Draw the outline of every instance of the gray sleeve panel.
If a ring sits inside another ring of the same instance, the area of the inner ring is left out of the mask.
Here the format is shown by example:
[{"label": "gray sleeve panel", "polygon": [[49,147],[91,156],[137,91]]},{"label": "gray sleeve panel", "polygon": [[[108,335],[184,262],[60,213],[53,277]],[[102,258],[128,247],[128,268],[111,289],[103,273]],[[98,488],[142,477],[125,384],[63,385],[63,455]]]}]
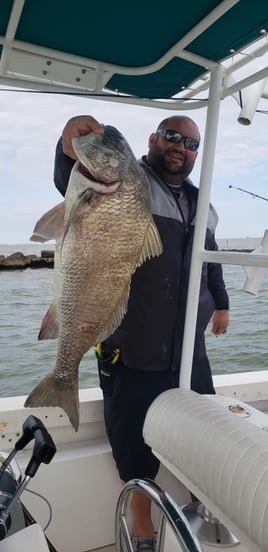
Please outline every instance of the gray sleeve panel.
[{"label": "gray sleeve panel", "polygon": [[[152,212],[155,215],[176,219],[183,223],[181,213],[175,199],[171,191],[169,191],[167,187],[155,173],[141,160],[140,162],[147,175],[149,181],[151,198]],[[210,204],[209,208],[207,228],[214,234],[218,221],[218,216],[214,207]],[[188,184],[196,190],[190,179],[187,179]],[[191,225],[195,225],[195,216],[191,222]]]}]

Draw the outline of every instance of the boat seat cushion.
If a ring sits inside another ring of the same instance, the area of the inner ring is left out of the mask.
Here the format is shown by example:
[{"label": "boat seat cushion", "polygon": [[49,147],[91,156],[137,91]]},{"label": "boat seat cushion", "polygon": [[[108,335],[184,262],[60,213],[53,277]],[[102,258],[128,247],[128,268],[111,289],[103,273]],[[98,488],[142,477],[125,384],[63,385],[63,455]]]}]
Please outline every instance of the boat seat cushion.
[{"label": "boat seat cushion", "polygon": [[200,490],[198,497],[208,507],[215,506],[214,514],[223,522],[231,520],[230,530],[234,530],[237,537],[248,546],[253,545],[248,549],[268,552],[268,432],[243,418],[238,418],[208,396],[200,395],[190,390],[174,389],[163,393],[152,404],[146,416],[144,427],[144,439],[161,461],[174,471],[175,475],[181,475],[181,481],[185,484],[189,483],[189,488],[192,492]]}]

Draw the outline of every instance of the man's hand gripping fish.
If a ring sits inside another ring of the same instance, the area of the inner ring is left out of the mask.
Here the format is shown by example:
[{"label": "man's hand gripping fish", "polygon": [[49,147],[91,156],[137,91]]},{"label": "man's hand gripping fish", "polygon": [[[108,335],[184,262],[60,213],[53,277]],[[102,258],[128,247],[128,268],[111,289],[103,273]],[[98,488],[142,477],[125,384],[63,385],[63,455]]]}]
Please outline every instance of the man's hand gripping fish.
[{"label": "man's hand gripping fish", "polygon": [[149,185],[145,174],[124,138],[114,127],[105,126],[103,136],[93,133],[73,139],[73,147],[78,159],[71,174],[64,202],[52,209],[41,218],[35,226],[32,241],[45,241],[56,238],[54,298],[53,302],[42,322],[39,339],[58,338],[56,365],[53,372],[47,375],[34,389],[25,402],[26,407],[56,406],[64,409],[77,432],[79,423],[78,369],[82,357],[91,347],[107,338],[117,329],[126,313],[132,275],[141,264],[151,257],[161,255],[162,244],[151,214]]}]

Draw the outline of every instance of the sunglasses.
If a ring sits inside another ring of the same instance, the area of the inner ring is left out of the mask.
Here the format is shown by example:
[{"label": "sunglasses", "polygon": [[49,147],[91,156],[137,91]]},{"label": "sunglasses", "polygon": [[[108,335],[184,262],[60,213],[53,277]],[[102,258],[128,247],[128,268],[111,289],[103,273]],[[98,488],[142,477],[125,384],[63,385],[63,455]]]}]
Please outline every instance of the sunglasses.
[{"label": "sunglasses", "polygon": [[164,137],[167,141],[178,144],[182,141],[184,144],[185,148],[191,151],[197,151],[197,150],[199,146],[199,141],[193,138],[184,136],[179,132],[175,130],[169,129],[158,129],[156,132]]}]

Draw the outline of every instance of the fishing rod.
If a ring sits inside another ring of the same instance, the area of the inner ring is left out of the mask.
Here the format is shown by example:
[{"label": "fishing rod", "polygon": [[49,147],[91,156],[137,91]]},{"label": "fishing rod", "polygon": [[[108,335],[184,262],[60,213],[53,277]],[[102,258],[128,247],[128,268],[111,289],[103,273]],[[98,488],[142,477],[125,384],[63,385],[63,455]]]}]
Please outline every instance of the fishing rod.
[{"label": "fishing rod", "polygon": [[268,201],[268,198],[266,198],[257,194],[255,194],[249,191],[242,189],[242,188],[231,185],[229,185],[229,188],[234,188],[243,192],[246,193],[250,194],[251,196],[256,197],[262,199],[266,201]]}]

